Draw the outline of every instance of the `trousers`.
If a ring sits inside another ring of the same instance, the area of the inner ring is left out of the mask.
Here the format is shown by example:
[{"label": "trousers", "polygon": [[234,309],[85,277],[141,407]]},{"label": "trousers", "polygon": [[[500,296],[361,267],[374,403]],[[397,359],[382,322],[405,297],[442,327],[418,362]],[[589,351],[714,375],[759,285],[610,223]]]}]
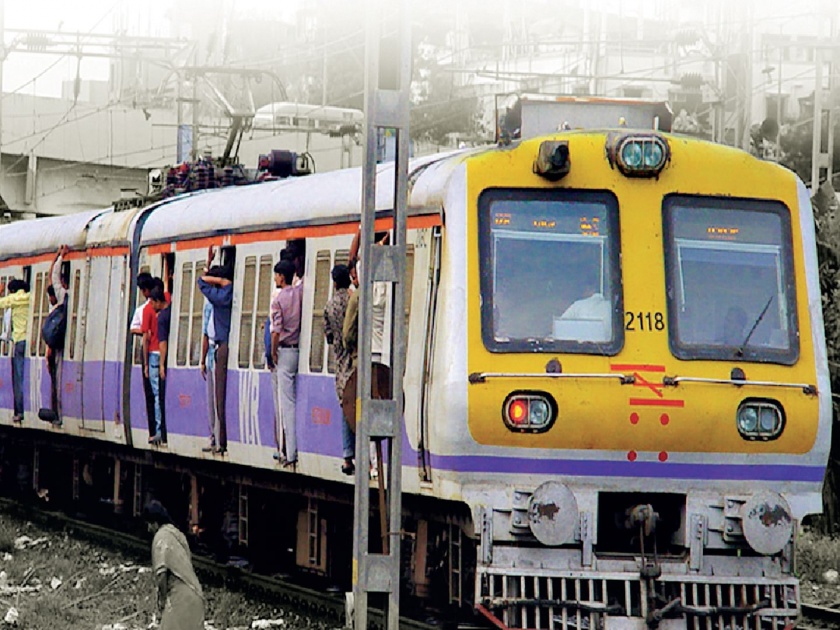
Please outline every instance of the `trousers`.
[{"label": "trousers", "polygon": [[48,361],[48,369],[51,379],[51,408],[56,414],[56,419],[60,421],[62,414],[61,408],[62,386],[63,358],[63,350],[51,350]]},{"label": "trousers", "polygon": [[26,340],[15,342],[12,360],[12,380],[14,400],[14,414],[17,416],[23,416],[24,412],[24,396],[23,392],[24,370],[24,363],[26,347]]},{"label": "trousers", "polygon": [[149,352],[149,378],[154,399],[154,436],[162,436],[161,429],[162,423],[161,400],[160,358],[160,353],[156,352]]},{"label": "trousers", "polygon": [[208,426],[211,446],[217,445],[219,441],[219,418],[216,407],[215,378],[215,347],[211,347],[208,351],[208,360],[212,352],[214,356],[213,367],[206,371],[206,388],[208,417]]},{"label": "trousers", "polygon": [[296,378],[299,360],[299,348],[285,348],[281,347],[278,351],[278,363],[275,369],[277,386],[277,400],[278,400],[287,461],[292,462],[297,461],[296,429],[295,417],[296,411]]},{"label": "trousers", "polygon": [[227,369],[229,350],[228,342],[217,343],[214,368],[215,372],[215,404],[218,426],[218,440],[217,444],[219,448],[227,449],[226,418],[226,397]]}]

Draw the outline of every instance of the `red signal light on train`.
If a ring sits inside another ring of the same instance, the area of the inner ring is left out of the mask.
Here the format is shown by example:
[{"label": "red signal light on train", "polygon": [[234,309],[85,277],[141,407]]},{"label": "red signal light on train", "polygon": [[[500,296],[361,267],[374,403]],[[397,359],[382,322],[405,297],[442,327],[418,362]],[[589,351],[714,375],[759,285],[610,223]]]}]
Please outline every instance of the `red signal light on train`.
[{"label": "red signal light on train", "polygon": [[511,402],[508,409],[508,413],[510,420],[513,424],[520,425],[526,422],[528,417],[528,408],[529,406],[527,401],[522,399],[516,399]]},{"label": "red signal light on train", "polygon": [[503,420],[509,429],[519,432],[542,432],[548,430],[556,417],[557,413],[557,406],[553,398],[544,392],[514,392],[505,400],[502,410]]}]

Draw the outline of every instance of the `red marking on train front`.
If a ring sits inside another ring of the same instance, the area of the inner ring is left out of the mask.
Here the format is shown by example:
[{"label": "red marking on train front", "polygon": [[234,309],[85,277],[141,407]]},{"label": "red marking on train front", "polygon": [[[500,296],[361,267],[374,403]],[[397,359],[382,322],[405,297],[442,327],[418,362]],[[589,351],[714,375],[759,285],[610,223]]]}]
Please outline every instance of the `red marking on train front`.
[{"label": "red marking on train front", "polygon": [[312,423],[318,425],[331,425],[330,414],[330,410],[326,408],[317,407],[313,407],[311,414],[312,419]]},{"label": "red marking on train front", "polygon": [[635,412],[632,412],[630,416],[630,420],[631,424],[637,424],[639,421],[639,414]]},{"label": "red marking on train front", "polygon": [[669,424],[670,418],[668,414],[667,413],[663,413],[660,417],[660,421],[663,426],[665,426]]},{"label": "red marking on train front", "polygon": [[659,453],[658,458],[660,462],[664,462],[668,460],[668,456],[667,452],[663,451]]},{"label": "red marking on train front", "polygon": [[627,455],[627,459],[631,462],[632,462],[636,461],[637,457],[637,455],[636,451],[629,451]]},{"label": "red marking on train front", "polygon": [[651,372],[664,373],[666,369],[664,365],[640,364],[611,364],[610,367],[611,371],[628,372]]},{"label": "red marking on train front", "polygon": [[685,401],[683,400],[648,399],[644,398],[630,398],[628,403],[632,406],[654,406],[677,407],[681,408],[685,406]]},{"label": "red marking on train front", "polygon": [[663,397],[662,389],[664,385],[650,382],[640,375],[637,370],[634,374],[635,381],[633,386],[640,387],[646,387],[652,391],[656,395],[661,398]]}]

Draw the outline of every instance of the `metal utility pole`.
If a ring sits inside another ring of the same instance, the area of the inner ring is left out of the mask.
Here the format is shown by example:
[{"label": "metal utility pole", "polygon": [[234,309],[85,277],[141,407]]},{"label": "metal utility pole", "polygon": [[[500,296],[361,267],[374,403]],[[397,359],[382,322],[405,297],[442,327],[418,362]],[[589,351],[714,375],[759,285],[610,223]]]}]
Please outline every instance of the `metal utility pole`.
[{"label": "metal utility pole", "polygon": [[[815,75],[813,129],[812,140],[812,159],[811,190],[814,195],[819,188],[822,180],[832,183],[834,148],[834,128],[837,118],[835,100],[840,89],[840,62],[836,40],[838,23],[834,13],[827,16],[830,22],[830,35],[828,41],[818,45],[815,51],[816,70]],[[828,65],[828,103],[824,98],[824,72]],[[827,125],[827,131],[825,143],[823,139],[822,123],[825,117]]]},{"label": "metal utility pole", "polygon": [[[400,562],[403,382],[406,339],[404,300],[405,296],[407,196],[409,145],[409,89],[411,77],[411,27],[409,17],[409,0],[394,3],[383,0],[367,0],[367,19],[365,93],[366,112],[361,221],[361,258],[363,263],[360,280],[359,341],[357,368],[357,408],[360,412],[357,424],[353,556],[353,585],[356,630],[367,630],[369,593],[388,593],[387,629],[399,630]],[[373,302],[374,285],[378,282],[391,284],[392,328],[390,357],[391,377],[391,396],[372,398],[373,368],[372,360]],[[379,129],[393,129],[396,133],[397,147],[393,173],[393,237],[389,245],[374,245],[378,141]],[[372,440],[376,442],[379,455],[379,474],[381,545],[373,544],[377,551],[371,551],[370,512],[369,447]],[[382,39],[382,28],[386,9],[395,5],[399,8],[397,38]],[[382,467],[383,443],[387,448],[387,470]]]}]

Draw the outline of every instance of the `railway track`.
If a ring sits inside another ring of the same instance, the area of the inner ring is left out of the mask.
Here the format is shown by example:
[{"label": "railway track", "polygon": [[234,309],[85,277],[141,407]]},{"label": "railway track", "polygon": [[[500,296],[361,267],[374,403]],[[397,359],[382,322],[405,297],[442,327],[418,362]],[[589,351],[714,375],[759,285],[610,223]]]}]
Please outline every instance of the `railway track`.
[{"label": "railway track", "polygon": [[809,630],[821,628],[840,628],[840,609],[832,608],[829,607],[803,603],[801,606],[802,614],[802,623],[797,626],[798,630]]},{"label": "railway track", "polygon": [[[226,564],[222,564],[204,556],[193,554],[193,564],[197,570],[223,583],[229,588],[244,591],[258,590],[271,595],[278,603],[292,606],[300,613],[314,616],[340,624],[345,620],[345,600],[343,594],[336,594],[307,588],[279,578],[259,574]],[[0,509],[52,529],[71,529],[77,534],[94,543],[113,548],[117,548],[141,556],[148,556],[150,541],[100,525],[86,522],[59,512],[45,510],[29,505],[23,505],[10,499],[0,497]],[[433,625],[403,616],[400,620],[400,627],[412,630],[439,630],[440,624]],[[385,627],[385,615],[381,610],[371,609],[369,615],[370,627],[380,629]]]}]

